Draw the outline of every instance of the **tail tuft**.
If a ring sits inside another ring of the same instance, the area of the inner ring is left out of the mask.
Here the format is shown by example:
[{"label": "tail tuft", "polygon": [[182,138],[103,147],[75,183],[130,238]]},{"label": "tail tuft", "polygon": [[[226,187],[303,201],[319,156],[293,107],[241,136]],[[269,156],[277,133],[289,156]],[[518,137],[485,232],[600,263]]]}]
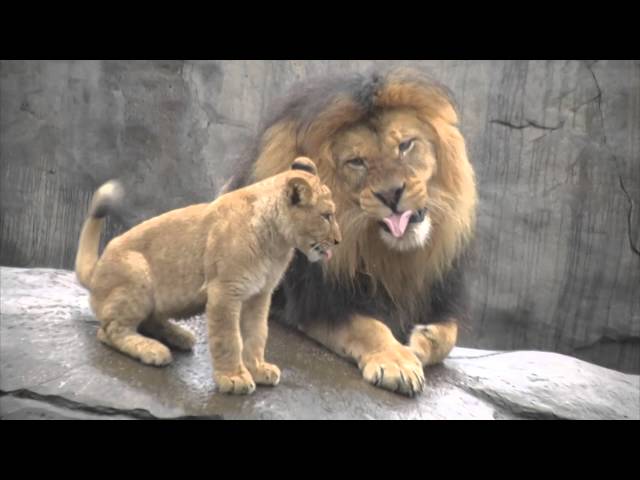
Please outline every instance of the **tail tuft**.
[{"label": "tail tuft", "polygon": [[75,266],[76,275],[80,283],[87,288],[90,288],[91,279],[95,265],[99,257],[98,253],[100,240],[100,236],[105,216],[121,203],[123,196],[123,189],[120,183],[116,180],[112,180],[101,186],[95,193],[92,199],[88,215],[83,226],[79,240],[78,249]]},{"label": "tail tuft", "polygon": [[97,219],[104,217],[114,209],[119,206],[124,195],[124,191],[120,182],[116,180],[111,180],[100,187],[94,194],[89,212],[90,216]]}]

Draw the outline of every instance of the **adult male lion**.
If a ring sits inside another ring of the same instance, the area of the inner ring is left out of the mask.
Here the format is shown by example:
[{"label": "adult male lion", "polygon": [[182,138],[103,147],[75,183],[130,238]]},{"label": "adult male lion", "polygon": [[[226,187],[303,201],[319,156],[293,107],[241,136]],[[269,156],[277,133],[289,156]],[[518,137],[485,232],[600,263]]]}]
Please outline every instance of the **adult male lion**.
[{"label": "adult male lion", "polygon": [[328,266],[309,263],[301,254],[295,258],[273,303],[283,305],[281,317],[335,352],[356,361],[365,379],[378,386],[412,396],[424,388],[423,367],[443,361],[457,340],[457,322],[464,313],[463,260],[473,234],[477,196],[473,169],[468,160],[464,140],[457,126],[457,115],[446,90],[418,71],[405,69],[349,78],[331,79],[309,86],[291,96],[262,132],[250,165],[238,165],[238,173],[230,185],[231,189],[285,171],[296,156],[308,156],[316,161],[322,181],[332,189],[336,205],[336,214],[344,239]]}]

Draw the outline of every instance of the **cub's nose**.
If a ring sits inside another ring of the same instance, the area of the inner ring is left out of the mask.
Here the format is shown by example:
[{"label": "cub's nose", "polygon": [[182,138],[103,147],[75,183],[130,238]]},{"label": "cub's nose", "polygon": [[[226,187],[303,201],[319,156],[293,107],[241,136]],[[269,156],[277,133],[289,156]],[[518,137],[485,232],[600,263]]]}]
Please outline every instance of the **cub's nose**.
[{"label": "cub's nose", "polygon": [[384,205],[388,206],[391,210],[395,212],[398,204],[404,192],[406,184],[403,184],[402,186],[389,189],[390,190],[374,192],[374,194]]}]

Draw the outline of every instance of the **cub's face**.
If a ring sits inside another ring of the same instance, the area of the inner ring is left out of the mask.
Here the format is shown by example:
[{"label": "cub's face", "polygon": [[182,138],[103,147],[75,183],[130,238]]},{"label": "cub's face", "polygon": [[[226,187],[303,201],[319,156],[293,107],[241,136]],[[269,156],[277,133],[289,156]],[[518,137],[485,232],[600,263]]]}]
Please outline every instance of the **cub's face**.
[{"label": "cub's face", "polygon": [[315,166],[311,162],[311,167],[299,168],[302,163],[301,159],[297,159],[291,168],[298,170],[306,170],[306,172],[296,172],[292,174],[287,183],[287,195],[290,233],[294,240],[296,248],[307,256],[310,262],[316,262],[323,259],[329,260],[332,255],[331,249],[341,242],[341,233],[335,218],[335,207],[330,189],[315,175]]},{"label": "cub's face", "polygon": [[436,135],[426,124],[420,121],[412,111],[400,109],[385,111],[367,121],[350,126],[337,134],[332,143],[331,154],[334,165],[336,188],[348,198],[352,206],[352,215],[364,216],[378,228],[382,240],[391,248],[397,250],[408,250],[421,247],[428,241],[432,227],[429,190],[430,180],[436,175],[437,165],[433,141]]}]

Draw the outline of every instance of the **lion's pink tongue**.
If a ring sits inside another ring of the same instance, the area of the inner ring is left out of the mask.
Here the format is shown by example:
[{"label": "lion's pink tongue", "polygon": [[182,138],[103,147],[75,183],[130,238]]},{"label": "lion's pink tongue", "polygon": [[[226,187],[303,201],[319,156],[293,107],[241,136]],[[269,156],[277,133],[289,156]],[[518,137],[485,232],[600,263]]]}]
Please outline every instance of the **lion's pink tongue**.
[{"label": "lion's pink tongue", "polygon": [[413,212],[411,210],[407,210],[401,214],[394,213],[388,217],[383,219],[383,221],[388,227],[394,237],[399,238],[404,234],[410,218]]}]

